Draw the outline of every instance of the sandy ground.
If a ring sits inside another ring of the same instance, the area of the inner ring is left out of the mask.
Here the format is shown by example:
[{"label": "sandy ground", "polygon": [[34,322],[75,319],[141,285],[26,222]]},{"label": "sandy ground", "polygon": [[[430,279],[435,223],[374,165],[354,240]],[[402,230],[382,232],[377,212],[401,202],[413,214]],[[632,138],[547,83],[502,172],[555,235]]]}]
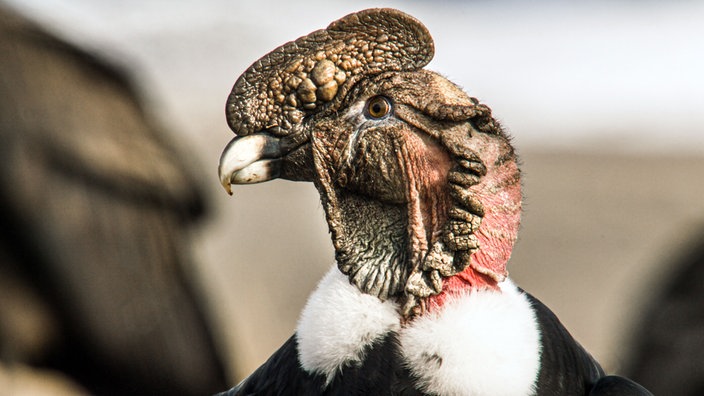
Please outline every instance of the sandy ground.
[{"label": "sandy ground", "polygon": [[[631,156],[566,152],[543,152],[527,149],[522,152],[524,177],[525,209],[522,229],[509,268],[513,279],[552,308],[571,331],[609,370],[618,370],[627,356],[630,336],[641,306],[658,286],[679,253],[704,224],[704,183],[699,182],[704,168],[704,157],[680,158],[672,156]],[[265,360],[294,330],[298,314],[317,281],[332,263],[333,253],[317,194],[312,185],[277,181],[265,184],[237,187],[233,198],[220,191],[214,191],[222,222],[214,222],[199,239],[199,256],[203,265],[200,275],[207,288],[223,343],[233,365],[233,376],[239,378],[249,373]]]}]

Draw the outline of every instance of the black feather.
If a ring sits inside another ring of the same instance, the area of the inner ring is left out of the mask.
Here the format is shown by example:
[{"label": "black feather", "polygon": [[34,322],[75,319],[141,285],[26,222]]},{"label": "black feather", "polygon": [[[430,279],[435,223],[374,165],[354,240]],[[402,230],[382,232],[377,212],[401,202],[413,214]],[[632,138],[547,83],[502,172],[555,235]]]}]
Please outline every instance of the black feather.
[{"label": "black feather", "polygon": [[307,373],[300,365],[298,360],[296,339],[294,335],[257,370],[240,384],[227,392],[218,394],[222,396],[247,395],[395,395],[403,396],[424,395],[415,387],[415,380],[403,364],[400,356],[397,334],[392,331],[382,339],[372,344],[365,353],[361,364],[344,366],[326,388],[324,376]]},{"label": "black feather", "polygon": [[604,375],[604,371],[596,361],[570,334],[551,310],[534,297],[526,293],[536,313],[541,337],[541,366],[536,385],[537,396],[580,395],[586,395],[596,382]]}]

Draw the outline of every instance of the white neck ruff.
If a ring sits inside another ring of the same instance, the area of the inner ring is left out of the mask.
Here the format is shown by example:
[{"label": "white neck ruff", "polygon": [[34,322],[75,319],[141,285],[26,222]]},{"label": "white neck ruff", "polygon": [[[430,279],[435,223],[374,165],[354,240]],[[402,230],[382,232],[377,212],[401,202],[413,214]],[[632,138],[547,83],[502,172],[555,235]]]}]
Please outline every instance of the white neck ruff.
[{"label": "white neck ruff", "polygon": [[398,333],[403,361],[418,380],[419,385],[425,392],[441,395],[528,395],[533,393],[540,366],[540,336],[534,311],[525,295],[509,280],[499,283],[500,291],[485,290],[479,291],[468,290],[466,294],[446,300],[440,309],[417,318],[402,328],[397,304],[364,294],[349,282],[346,276],[333,266],[310,297],[299,319],[296,335],[300,362],[305,371],[326,376],[328,384],[344,366],[361,362],[366,348],[392,331]]}]

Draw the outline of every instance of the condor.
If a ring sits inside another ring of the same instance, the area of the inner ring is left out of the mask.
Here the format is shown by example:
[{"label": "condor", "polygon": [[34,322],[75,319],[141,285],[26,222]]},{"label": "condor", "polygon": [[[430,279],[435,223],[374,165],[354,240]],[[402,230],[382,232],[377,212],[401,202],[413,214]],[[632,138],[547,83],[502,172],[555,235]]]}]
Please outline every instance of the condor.
[{"label": "condor", "polygon": [[276,178],[313,182],[319,192],[334,246],[336,263],[312,294],[300,318],[296,333],[264,365],[226,394],[231,395],[563,395],[650,395],[646,390],[628,379],[606,375],[598,363],[574,340],[551,311],[508,279],[506,268],[519,228],[522,198],[519,167],[510,141],[488,108],[437,73],[423,69],[435,53],[432,38],[421,22],[397,10],[371,9],[346,16],[325,28],[283,45],[256,62],[236,81],[226,107],[228,123],[237,135],[228,145],[220,158],[220,181],[229,193],[233,184],[264,182]]}]

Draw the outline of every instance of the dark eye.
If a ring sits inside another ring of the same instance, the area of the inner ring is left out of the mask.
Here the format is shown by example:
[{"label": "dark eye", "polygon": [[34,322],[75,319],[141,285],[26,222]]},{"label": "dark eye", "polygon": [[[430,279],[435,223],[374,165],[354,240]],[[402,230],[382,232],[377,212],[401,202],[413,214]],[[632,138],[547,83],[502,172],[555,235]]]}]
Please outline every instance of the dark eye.
[{"label": "dark eye", "polygon": [[391,109],[391,104],[388,98],[381,96],[376,96],[368,100],[366,110],[370,117],[378,119],[383,117],[390,113]]}]

